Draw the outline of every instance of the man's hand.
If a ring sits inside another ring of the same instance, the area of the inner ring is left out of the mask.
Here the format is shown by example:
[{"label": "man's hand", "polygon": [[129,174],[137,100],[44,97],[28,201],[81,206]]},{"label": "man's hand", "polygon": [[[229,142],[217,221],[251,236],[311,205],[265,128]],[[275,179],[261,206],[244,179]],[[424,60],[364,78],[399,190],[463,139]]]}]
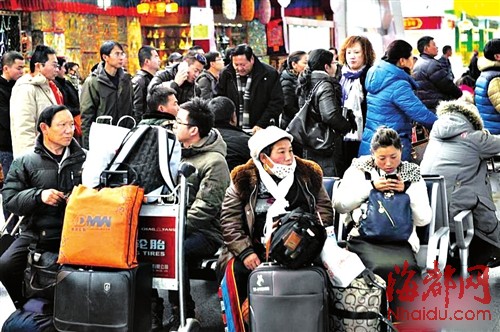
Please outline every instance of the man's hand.
[{"label": "man's hand", "polygon": [[42,191],[41,196],[42,202],[48,205],[54,206],[58,206],[61,202],[66,201],[66,197],[64,193],[55,189],[47,189]]},{"label": "man's hand", "polygon": [[182,62],[178,65],[177,69],[178,68],[177,74],[175,76],[174,80],[177,85],[180,86],[187,80],[188,76],[189,66],[187,63],[188,62]]},{"label": "man's hand", "polygon": [[254,269],[261,264],[260,260],[256,254],[254,253],[251,254],[245,258],[243,262],[246,268],[250,270],[254,270]]}]

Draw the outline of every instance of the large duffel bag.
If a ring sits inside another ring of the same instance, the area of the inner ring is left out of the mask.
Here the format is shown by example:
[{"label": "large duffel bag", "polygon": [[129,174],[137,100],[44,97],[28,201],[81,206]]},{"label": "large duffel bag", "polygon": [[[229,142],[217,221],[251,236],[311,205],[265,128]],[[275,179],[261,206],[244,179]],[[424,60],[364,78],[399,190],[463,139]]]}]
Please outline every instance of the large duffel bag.
[{"label": "large duffel bag", "polygon": [[2,327],[2,332],[54,332],[56,331],[53,324],[52,303],[48,300],[36,298],[32,298],[27,301],[22,308],[16,310],[6,319]]}]

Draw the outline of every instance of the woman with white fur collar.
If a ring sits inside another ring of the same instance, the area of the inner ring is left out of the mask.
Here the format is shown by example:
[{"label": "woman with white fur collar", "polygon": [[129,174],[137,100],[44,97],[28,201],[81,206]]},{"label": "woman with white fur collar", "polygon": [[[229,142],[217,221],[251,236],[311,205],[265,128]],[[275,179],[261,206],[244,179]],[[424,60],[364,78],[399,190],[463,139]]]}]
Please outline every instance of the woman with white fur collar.
[{"label": "woman with white fur collar", "polygon": [[489,177],[487,173],[487,160],[500,153],[500,136],[491,134],[485,130],[477,108],[473,104],[458,100],[456,101],[441,102],[437,108],[438,119],[434,124],[426,151],[421,166],[422,174],[439,174],[444,176],[447,188],[450,220],[462,210],[472,210],[474,222],[474,236],[469,248],[469,259],[468,266],[485,265],[500,258],[500,229],[499,222],[496,216]]},{"label": "woman with white fur collar", "polygon": [[247,280],[249,275],[260,263],[265,261],[265,248],[263,244],[263,238],[270,235],[266,230],[266,222],[279,215],[300,207],[307,212],[319,214],[325,226],[333,224],[333,211],[331,202],[322,183],[322,172],[320,167],[314,162],[295,157],[291,148],[292,136],[285,131],[275,126],[270,126],[265,129],[256,132],[250,139],[248,143],[252,159],[245,164],[237,167],[231,172],[231,185],[227,190],[222,207],[221,216],[221,225],[224,241],[224,248],[217,265],[219,281],[225,271],[229,261],[234,257],[234,262],[232,266],[235,276],[239,295],[240,305],[247,298]]}]

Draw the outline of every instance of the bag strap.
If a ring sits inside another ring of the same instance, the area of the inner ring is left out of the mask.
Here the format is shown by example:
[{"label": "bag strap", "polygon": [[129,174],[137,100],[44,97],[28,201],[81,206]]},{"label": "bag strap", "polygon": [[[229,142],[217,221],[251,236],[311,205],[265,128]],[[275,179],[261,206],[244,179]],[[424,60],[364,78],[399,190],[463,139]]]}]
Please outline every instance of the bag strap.
[{"label": "bag strap", "polygon": [[133,147],[146,132],[146,131],[150,129],[150,125],[141,125],[135,127],[129,131],[123,140],[115,155],[108,165],[108,169],[112,171],[117,170],[120,165],[125,159]]},{"label": "bag strap", "polygon": [[157,131],[159,154],[159,165],[160,171],[168,189],[172,192],[174,192],[175,185],[172,174],[170,168],[170,163],[175,147],[175,138],[173,143],[169,147],[170,139],[167,130],[159,126],[156,126]]}]

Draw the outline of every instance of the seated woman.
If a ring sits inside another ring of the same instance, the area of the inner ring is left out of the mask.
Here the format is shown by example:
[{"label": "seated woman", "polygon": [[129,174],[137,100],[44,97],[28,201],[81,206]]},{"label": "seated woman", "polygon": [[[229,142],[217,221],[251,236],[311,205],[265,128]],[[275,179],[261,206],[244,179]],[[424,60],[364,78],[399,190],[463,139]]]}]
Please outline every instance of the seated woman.
[{"label": "seated woman", "polygon": [[[334,209],[342,214],[352,212],[352,218],[355,224],[348,237],[348,250],[357,253],[367,268],[379,275],[387,282],[389,273],[392,272],[394,277],[398,277],[394,270],[394,266],[399,265],[402,269],[404,263],[408,261],[409,269],[415,271],[417,277],[420,273],[416,260],[415,254],[419,249],[419,241],[414,226],[424,226],[430,222],[432,214],[425,182],[420,174],[419,166],[409,162],[401,161],[402,149],[401,141],[396,131],[386,127],[379,127],[374,134],[371,143],[371,155],[354,159],[352,164],[345,173],[334,198]],[[409,197],[413,230],[407,241],[399,241],[372,239],[368,239],[361,235],[358,222],[362,213],[360,208],[368,199],[370,193],[373,189],[383,192],[405,192]],[[396,278],[394,289],[400,289],[405,278]]]},{"label": "seated woman", "polygon": [[473,210],[474,236],[470,244],[468,266],[485,265],[492,267],[498,264],[500,256],[500,228],[493,199],[490,181],[487,171],[487,160],[500,153],[500,136],[490,134],[484,130],[483,121],[479,114],[478,109],[473,104],[458,100],[456,101],[443,102],[437,106],[438,119],[432,129],[428,146],[421,165],[422,173],[427,174],[439,174],[444,176],[447,188],[450,220],[462,210]]},{"label": "seated woman", "polygon": [[247,297],[247,284],[249,275],[260,263],[265,261],[265,248],[262,242],[266,220],[301,206],[305,212],[314,213],[318,212],[325,226],[333,224],[333,211],[331,202],[327,193],[322,184],[322,170],[316,163],[295,157],[291,147],[292,136],[285,131],[275,126],[271,126],[256,132],[250,139],[248,144],[252,158],[244,165],[237,166],[231,173],[231,184],[227,191],[222,207],[221,218],[221,225],[224,241],[224,248],[217,265],[219,281],[222,279],[229,261],[234,258],[233,268],[239,299],[241,305]]}]

